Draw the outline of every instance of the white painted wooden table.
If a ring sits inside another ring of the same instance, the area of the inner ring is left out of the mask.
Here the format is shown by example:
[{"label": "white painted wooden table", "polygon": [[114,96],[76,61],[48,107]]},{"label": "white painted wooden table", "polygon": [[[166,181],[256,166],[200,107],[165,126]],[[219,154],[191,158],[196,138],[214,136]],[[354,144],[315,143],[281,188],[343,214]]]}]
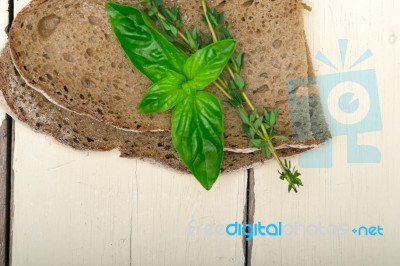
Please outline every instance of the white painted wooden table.
[{"label": "white painted wooden table", "polygon": [[[19,122],[15,123],[12,241],[12,265],[202,265],[313,265],[400,265],[400,222],[399,194],[400,176],[396,170],[399,145],[397,139],[400,134],[399,118],[400,88],[400,42],[397,38],[400,33],[400,0],[374,0],[306,0],[314,10],[305,14],[306,29],[312,56],[321,51],[334,60],[340,58],[337,43],[338,39],[349,39],[348,59],[353,61],[368,48],[375,54],[358,69],[376,69],[383,124],[383,131],[359,135],[359,142],[378,147],[382,154],[381,164],[348,164],[345,156],[347,145],[346,137],[333,137],[333,167],[328,169],[301,169],[305,186],[299,194],[287,194],[286,184],[278,180],[274,163],[268,163],[254,170],[254,187],[250,186],[250,201],[255,203],[254,218],[249,211],[251,221],[267,223],[281,221],[287,224],[321,225],[346,224],[353,226],[381,225],[384,229],[384,236],[368,237],[348,235],[310,235],[301,234],[285,237],[256,237],[244,247],[241,236],[207,235],[206,225],[228,224],[237,221],[241,223],[246,217],[246,191],[249,177],[247,171],[223,175],[211,192],[204,191],[193,178],[136,160],[120,159],[117,152],[102,153],[74,151],[57,143],[50,138],[35,133]],[[7,2],[0,0],[0,30],[7,26]],[[318,75],[333,73],[331,68],[315,60],[315,67]],[[14,0],[16,13],[29,1]],[[4,44],[6,36],[2,30],[0,37],[0,46]]]}]

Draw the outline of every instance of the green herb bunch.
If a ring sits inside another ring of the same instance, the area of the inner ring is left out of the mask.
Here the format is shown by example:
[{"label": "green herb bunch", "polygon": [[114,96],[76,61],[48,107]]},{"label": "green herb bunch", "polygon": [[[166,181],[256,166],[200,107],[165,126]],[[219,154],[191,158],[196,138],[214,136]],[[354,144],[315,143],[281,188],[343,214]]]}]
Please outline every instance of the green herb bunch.
[{"label": "green herb bunch", "polygon": [[[225,23],[224,15],[213,8],[208,8],[206,1],[202,0],[203,12],[203,19],[210,31],[210,37],[196,28],[188,29],[183,23],[181,10],[176,3],[171,7],[163,7],[163,0],[143,0],[140,4],[145,12],[133,7],[112,3],[106,3],[107,13],[114,32],[123,49],[135,67],[150,79],[153,83],[144,97],[138,108],[140,112],[147,114],[172,110],[171,125],[171,134],[174,147],[183,161],[202,185],[209,190],[218,178],[222,164],[224,144],[224,134],[223,113],[219,100],[205,89],[211,84],[215,85],[225,96],[230,105],[237,110],[241,118],[244,131],[249,136],[249,147],[259,148],[265,157],[275,159],[279,166],[280,179],[289,182],[288,191],[294,190],[303,185],[299,178],[300,174],[287,160],[282,161],[274,148],[272,140],[284,140],[288,137],[277,134],[274,129],[278,116],[278,109],[268,110],[263,108],[261,114],[252,104],[246,93],[246,83],[241,74],[244,64],[245,53],[239,53],[234,57],[236,42],[230,32],[230,25]],[[162,33],[153,26],[153,22],[160,26]]]}]

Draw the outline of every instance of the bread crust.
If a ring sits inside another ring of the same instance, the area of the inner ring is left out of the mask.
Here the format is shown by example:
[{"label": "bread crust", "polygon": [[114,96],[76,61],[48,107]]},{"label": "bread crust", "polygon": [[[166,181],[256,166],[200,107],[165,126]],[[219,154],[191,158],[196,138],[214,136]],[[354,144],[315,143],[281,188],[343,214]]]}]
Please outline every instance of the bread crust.
[{"label": "bread crust", "polygon": [[[172,169],[187,173],[187,169],[180,161],[172,146],[168,132],[151,132],[139,133],[123,131],[111,126],[106,125],[86,116],[80,115],[57,106],[48,101],[45,97],[27,85],[13,66],[8,47],[1,52],[0,65],[0,91],[5,101],[9,114],[14,118],[24,123],[39,133],[47,135],[65,145],[78,150],[108,151],[118,149],[121,153],[121,157],[135,158],[166,166]],[[265,161],[260,152],[242,153],[237,153],[226,151],[222,168],[222,172],[229,172],[240,169],[248,169]],[[311,148],[307,147],[303,149],[294,149],[288,148],[278,151],[283,156],[291,156]]]},{"label": "bread crust", "polygon": [[[67,20],[67,11],[80,3],[75,0],[60,1],[50,0],[37,0],[32,2],[17,15],[10,32],[11,54],[16,67],[26,82],[52,102],[63,108],[81,115],[85,115],[123,130],[136,132],[166,131],[170,129],[170,113],[159,114],[152,116],[138,114],[135,107],[151,84],[138,72],[132,73],[132,67],[113,36],[105,15],[104,6],[105,0],[88,0],[79,6],[83,19]],[[224,11],[228,22],[232,23],[233,31],[239,42],[240,49],[247,52],[244,75],[248,83],[249,96],[257,107],[278,105],[280,112],[277,130],[285,135],[292,136],[292,130],[286,88],[286,79],[307,75],[309,69],[302,17],[302,7],[297,0],[284,0],[277,2],[256,2],[251,4],[236,0],[219,3],[219,9]],[[89,45],[89,40],[102,33],[109,37],[103,42],[99,40],[96,47],[101,55],[111,54],[118,61],[102,65],[106,74],[97,74],[99,81],[102,76],[117,75],[111,64],[121,68],[116,72],[124,72],[125,79],[118,80],[123,86],[112,83],[111,87],[117,86],[126,88],[127,83],[136,84],[134,95],[125,89],[122,94],[113,94],[116,90],[107,91],[107,81],[93,86],[94,80],[84,80],[87,75],[79,76],[86,68],[78,68],[88,60],[88,68],[99,62],[92,60],[88,53],[82,54],[86,49],[95,49]],[[247,149],[248,139],[243,133],[239,115],[223,100],[226,127],[225,136],[225,146],[232,151],[243,152]],[[301,136],[296,140],[281,143],[293,148],[311,144],[318,145],[322,140],[315,140],[311,131],[311,123],[309,117],[301,121],[309,121],[301,125],[307,137]],[[199,6],[195,0],[177,1],[187,17],[185,22],[190,25],[199,24]],[[66,38],[70,26],[72,36],[74,28],[93,27],[98,33],[88,37],[83,34],[76,34],[78,39],[70,42]],[[44,18],[50,26],[42,26],[54,33],[40,33],[40,25]],[[309,104],[304,100],[304,105],[299,107],[305,116],[309,115]],[[80,77],[67,86],[63,81],[74,80],[74,74]],[[83,44],[77,52],[71,48],[77,45],[79,41]],[[83,58],[78,62],[68,62],[79,55]],[[215,88],[209,88],[212,92],[224,98]],[[52,61],[46,57],[52,58],[53,54],[59,55]],[[121,104],[114,98],[128,101]],[[89,91],[81,83],[88,87],[97,86]],[[130,1],[116,1],[123,3],[135,4]],[[77,74],[72,71],[78,66]],[[63,48],[62,43],[70,44]],[[108,108],[104,107],[109,99]],[[166,0],[167,5],[173,0]],[[76,24],[71,27],[71,20]],[[96,15],[95,19],[90,17]]]}]

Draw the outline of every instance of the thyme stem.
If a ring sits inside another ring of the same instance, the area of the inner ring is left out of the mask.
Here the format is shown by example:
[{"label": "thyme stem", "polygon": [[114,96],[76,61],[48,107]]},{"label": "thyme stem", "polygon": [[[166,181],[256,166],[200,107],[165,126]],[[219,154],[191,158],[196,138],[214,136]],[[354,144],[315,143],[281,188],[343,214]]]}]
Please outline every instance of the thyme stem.
[{"label": "thyme stem", "polygon": [[232,96],[229,94],[224,86],[220,84],[220,83],[218,80],[213,83],[229,100],[232,100]]},{"label": "thyme stem", "polygon": [[[282,173],[287,173],[286,172],[291,169],[287,169],[280,158],[279,157],[274,146],[273,145],[268,133],[264,125],[262,123],[261,125],[262,135],[264,140],[266,141],[268,145],[268,149],[269,149],[273,157],[278,164],[282,171]],[[208,16],[208,8],[205,0],[202,0],[202,4],[205,18],[213,39],[213,42],[218,42],[218,39],[216,35],[213,27]],[[246,103],[252,111],[256,110],[250,99],[244,91],[243,90],[241,94]],[[226,67],[231,77],[234,79],[234,73],[232,69],[228,63],[227,67]],[[291,181],[289,177],[285,174],[284,176],[286,180],[290,183],[291,183]],[[243,104],[239,107],[244,110],[245,110]],[[294,190],[297,194],[297,190],[296,187],[293,187]],[[257,112],[255,117],[259,118],[259,116]],[[221,90],[225,92],[225,89]],[[235,64],[235,62],[232,63]]]},{"label": "thyme stem", "polygon": [[[187,44],[191,46],[190,42],[189,41],[186,37],[181,31],[177,31],[177,33],[182,40]],[[159,12],[157,12],[157,17],[158,17],[164,21],[166,21],[166,18]]]},{"label": "thyme stem", "polygon": [[212,36],[213,42],[217,42],[218,40],[218,39],[215,32],[213,27],[212,26],[209,18],[207,12],[208,14],[208,10],[207,5],[205,0],[202,0],[202,5],[206,20]]}]

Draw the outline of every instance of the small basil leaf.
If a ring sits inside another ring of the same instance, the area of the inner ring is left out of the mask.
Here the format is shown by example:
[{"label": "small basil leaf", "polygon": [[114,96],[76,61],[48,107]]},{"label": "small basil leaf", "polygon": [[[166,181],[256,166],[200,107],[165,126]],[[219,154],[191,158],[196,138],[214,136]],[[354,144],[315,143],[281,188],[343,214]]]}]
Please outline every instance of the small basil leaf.
[{"label": "small basil leaf", "polygon": [[264,140],[261,144],[261,149],[262,153],[265,157],[270,158],[272,157],[272,153],[271,152],[267,146],[266,142]]},{"label": "small basil leaf", "polygon": [[248,125],[243,123],[242,125],[243,129],[244,132],[248,135],[250,135],[250,131],[251,127]]},{"label": "small basil leaf", "polygon": [[250,115],[250,120],[253,124],[255,122],[257,114],[257,111],[255,110],[253,110]]},{"label": "small basil leaf", "polygon": [[249,117],[246,112],[245,110],[241,109],[239,109],[239,113],[243,123],[249,125],[251,124]]},{"label": "small basil leaf", "polygon": [[185,30],[185,33],[186,37],[188,40],[191,46],[191,47],[195,47],[196,45],[194,38],[193,38],[191,33],[187,30]]},{"label": "small basil leaf", "polygon": [[189,81],[188,82],[193,87],[198,90],[202,90],[218,78],[221,73],[231,57],[234,51],[237,43],[233,40],[224,40],[213,44],[209,45],[204,48],[199,50],[195,53],[189,58],[184,66],[184,72]]},{"label": "small basil leaf", "polygon": [[150,87],[146,94],[143,98],[138,108],[139,112],[146,114],[164,112],[171,109],[183,99],[184,93],[181,87],[183,82],[185,81],[185,77],[182,75],[175,72],[169,71],[165,78],[154,84]]},{"label": "small basil leaf", "polygon": [[275,118],[276,122],[278,119],[278,115],[279,111],[277,107],[276,107],[271,111],[273,112],[276,119]]},{"label": "small basil leaf", "polygon": [[288,140],[290,139],[286,136],[282,135],[274,135],[270,138],[272,139],[279,140]]},{"label": "small basil leaf", "polygon": [[256,133],[255,129],[252,127],[250,127],[249,130],[249,134],[251,138],[254,138]]},{"label": "small basil leaf", "polygon": [[263,121],[263,117],[260,117],[255,121],[254,126],[256,130],[257,128],[257,131],[260,127]]},{"label": "small basil leaf", "polygon": [[181,52],[160,33],[156,30],[147,16],[137,9],[133,7],[114,3],[106,3],[107,14],[113,30],[121,46],[134,66],[145,75],[154,83],[162,79],[167,70],[171,70],[179,73],[183,73],[183,66],[186,61],[185,55]]},{"label": "small basil leaf", "polygon": [[270,130],[271,128],[269,124],[267,123],[263,123],[264,126],[266,130]]},{"label": "small basil leaf", "polygon": [[170,23],[169,25],[166,21],[162,20],[161,19],[161,23],[163,27],[166,31],[170,30]]},{"label": "small basil leaf", "polygon": [[263,109],[263,110],[265,121],[269,122],[269,116],[270,116],[268,111],[264,108]]},{"label": "small basil leaf", "polygon": [[148,15],[150,16],[153,16],[157,14],[158,12],[158,10],[156,6],[154,6],[148,11]]},{"label": "small basil leaf", "polygon": [[278,109],[276,108],[275,108],[271,111],[270,115],[269,120],[270,127],[273,128],[276,123],[278,113]]},{"label": "small basil leaf", "polygon": [[229,88],[233,90],[238,89],[238,88],[234,80],[229,80],[228,85]]},{"label": "small basil leaf", "polygon": [[234,76],[234,81],[237,86],[237,88],[241,91],[243,91],[246,85],[245,81],[243,79],[239,74],[235,73]]},{"label": "small basil leaf", "polygon": [[218,99],[213,95],[209,93],[201,91],[194,96],[184,98],[175,108],[172,113],[171,125],[172,129],[171,132],[173,144],[179,155],[182,160],[205,189],[210,190],[217,179],[219,175],[222,163],[223,156],[224,142],[223,134],[224,128],[222,108]]},{"label": "small basil leaf", "polygon": [[249,142],[249,147],[261,148],[262,142],[262,140],[260,139],[251,139]]},{"label": "small basil leaf", "polygon": [[243,66],[243,63],[245,54],[243,53],[239,53],[239,54],[236,59],[236,64],[238,68],[238,70],[241,70]]}]

